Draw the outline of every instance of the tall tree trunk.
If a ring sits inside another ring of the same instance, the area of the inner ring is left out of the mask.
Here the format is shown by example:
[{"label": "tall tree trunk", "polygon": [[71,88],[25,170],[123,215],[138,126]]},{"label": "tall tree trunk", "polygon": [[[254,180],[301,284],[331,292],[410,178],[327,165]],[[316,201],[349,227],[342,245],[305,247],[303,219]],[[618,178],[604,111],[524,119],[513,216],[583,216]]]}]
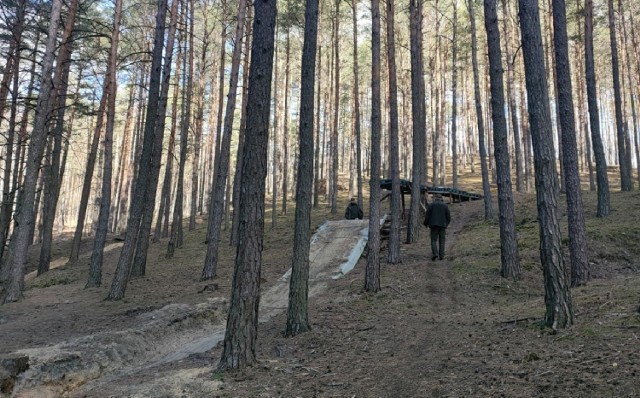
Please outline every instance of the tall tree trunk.
[{"label": "tall tree trunk", "polygon": [[260,278],[262,262],[261,256],[264,226],[265,181],[267,170],[266,163],[270,113],[270,107],[263,104],[270,102],[273,58],[276,5],[275,0],[259,0],[254,3],[255,17],[253,27],[254,37],[252,45],[250,77],[248,97],[245,151],[242,169],[242,186],[246,190],[240,201],[240,221],[239,241],[235,264],[231,300],[221,359],[218,366],[219,370],[243,368],[256,362],[256,344],[260,295]]},{"label": "tall tree trunk", "polygon": [[115,121],[115,108],[117,88],[117,57],[122,9],[123,0],[115,0],[114,19],[111,40],[111,44],[106,74],[105,93],[108,97],[107,114],[104,141],[104,152],[105,156],[103,166],[103,173],[100,208],[98,222],[87,283],[85,287],[95,287],[101,285],[103,254],[108,228],[109,215],[111,206],[112,155],[113,133]]},{"label": "tall tree trunk", "polygon": [[317,45],[318,53],[317,57],[318,63],[316,80],[317,84],[316,120],[315,123],[315,139],[314,170],[313,204],[313,208],[317,208],[319,204],[319,199],[320,179],[321,169],[320,148],[323,144],[320,140],[320,128],[321,96],[322,58],[322,45]]},{"label": "tall tree trunk", "polygon": [[423,17],[421,0],[410,0],[410,20],[411,74],[412,125],[413,133],[412,140],[413,148],[412,171],[412,184],[411,201],[407,234],[407,243],[417,243],[422,223],[420,208],[422,194],[420,187],[425,177],[424,170],[425,158],[426,122],[424,89],[423,66],[422,25]]},{"label": "tall tree trunk", "polygon": [[[636,162],[636,169],[638,181],[638,185],[640,188],[640,130],[635,99],[635,92],[633,82],[631,66],[632,62],[629,54],[630,52],[627,38],[628,38],[622,0],[619,0],[619,8],[622,20],[625,51],[626,55],[627,73],[628,86],[630,91],[630,103],[631,107],[634,131],[634,142]],[[635,43],[635,30],[633,23],[632,15],[630,15],[631,21],[631,33],[634,50],[637,50],[637,43]],[[636,62],[637,73],[637,77],[640,78],[640,62]],[[640,61],[640,56],[636,53],[636,59]],[[629,156],[629,162],[631,165],[631,159]]]},{"label": "tall tree trunk", "polygon": [[[194,231],[196,224],[197,203],[199,188],[198,190],[199,183],[198,179],[200,163],[201,140],[202,134],[202,118],[200,110],[200,105],[196,113],[195,127],[193,144],[192,179],[192,187],[189,226],[189,231]],[[191,0],[190,6],[189,43],[189,72],[191,76],[191,82],[188,89],[192,90],[193,82],[194,58],[194,28],[195,22],[194,13],[195,1]],[[204,92],[204,82],[200,79],[198,92],[200,96],[198,103],[203,102]],[[190,108],[191,103],[187,104]]]},{"label": "tall tree trunk", "polygon": [[378,292],[380,288],[380,185],[380,157],[381,113],[381,93],[380,78],[381,44],[380,13],[379,0],[371,0],[372,24],[372,37],[371,112],[371,128],[370,153],[371,159],[370,182],[370,198],[367,265],[366,263],[364,290],[370,292]]},{"label": "tall tree trunk", "polygon": [[474,96],[478,134],[478,143],[480,154],[481,171],[483,188],[484,216],[485,220],[493,219],[492,196],[490,186],[488,166],[488,159],[485,141],[485,135],[482,104],[480,89],[480,83],[478,65],[476,29],[474,7],[474,0],[468,0],[467,5],[470,19],[471,35],[472,63],[474,86]]},{"label": "tall tree trunk", "polygon": [[236,158],[236,164],[233,187],[233,216],[230,246],[236,246],[238,242],[239,222],[239,207],[241,192],[241,185],[240,185],[242,170],[242,159],[244,155],[244,147],[246,124],[246,109],[248,98],[248,91],[250,60],[251,43],[252,39],[252,8],[248,6],[248,15],[246,21],[247,37],[245,41],[243,68],[243,84],[240,127],[239,132],[238,146]]},{"label": "tall tree trunk", "polygon": [[457,0],[453,0],[453,29],[452,52],[452,109],[451,132],[452,164],[452,182],[454,190],[458,188],[458,152],[457,129],[457,83],[457,39],[458,22],[457,11]]},{"label": "tall tree trunk", "polygon": [[[277,220],[278,181],[279,174],[278,167],[280,162],[279,133],[278,135],[279,107],[279,79],[280,81],[278,65],[278,44],[276,39],[274,54],[274,92],[273,96],[274,110],[272,149],[272,184],[271,188],[272,192],[271,203],[271,227],[273,230],[276,226]],[[278,38],[278,28],[276,27],[275,37]]]},{"label": "tall tree trunk", "polygon": [[[538,5],[538,0],[519,0],[522,41],[529,108],[529,122],[531,127],[534,152],[534,164],[536,175],[536,191],[540,238],[540,253],[544,277],[546,310],[545,317],[545,325],[555,329],[570,327],[573,322],[571,296],[565,279],[558,212],[558,176],[555,164],[555,152],[553,146],[553,136],[546,79]],[[568,61],[568,57],[562,57],[561,62]],[[567,55],[566,45],[562,55]],[[566,68],[562,72],[568,77]],[[555,27],[561,27],[562,20]],[[562,42],[563,38],[554,40]],[[568,88],[570,93],[570,78]],[[563,135],[568,135],[566,129]]]},{"label": "tall tree trunk", "polygon": [[287,28],[285,47],[285,74],[284,89],[283,128],[283,137],[282,175],[282,193],[281,214],[285,215],[287,211],[288,181],[289,179],[289,98],[290,72],[290,28]]},{"label": "tall tree trunk", "polygon": [[400,240],[401,194],[400,190],[398,134],[399,129],[398,124],[397,78],[395,54],[394,13],[393,0],[386,0],[387,12],[386,16],[387,26],[386,30],[387,42],[387,60],[389,84],[389,125],[390,173],[392,184],[391,207],[391,223],[389,236],[388,263],[393,264],[401,263],[400,252]]},{"label": "tall tree trunk", "polygon": [[60,165],[62,146],[64,119],[66,111],[66,100],[68,88],[68,83],[72,51],[72,36],[76,13],[78,6],[78,0],[72,0],[69,6],[62,39],[62,45],[56,59],[56,65],[54,74],[53,89],[49,103],[49,109],[56,112],[55,126],[53,130],[53,147],[50,166],[47,171],[45,179],[45,196],[42,217],[43,223],[42,230],[43,234],[38,269],[38,275],[48,271],[51,258],[53,227],[60,189],[61,182]]},{"label": "tall tree trunk", "polygon": [[[175,42],[178,19],[178,3],[173,3],[171,11],[171,15],[167,37],[167,44],[163,66],[161,87],[154,129],[154,139],[152,149],[150,177],[146,189],[144,202],[145,206],[142,215],[139,234],[137,238],[136,247],[130,274],[132,276],[141,276],[146,274],[146,263],[152,222],[155,208],[157,189],[161,164],[165,126],[169,87],[170,83],[173,49]],[[193,68],[191,62],[187,92],[187,107],[191,110],[191,101]],[[190,3],[185,3],[187,10]]]},{"label": "tall tree trunk", "polygon": [[34,215],[34,208],[38,171],[46,141],[47,132],[46,127],[52,83],[52,74],[58,26],[62,5],[61,0],[53,0],[46,46],[42,63],[40,91],[36,108],[36,114],[27,157],[27,162],[21,198],[17,212],[14,238],[4,261],[0,278],[2,285],[2,292],[0,292],[2,303],[14,302],[21,299],[24,285],[24,277],[31,225],[35,222]]},{"label": "tall tree trunk", "polygon": [[289,291],[289,302],[285,335],[292,336],[311,330],[311,326],[308,320],[308,298],[309,258],[311,234],[311,218],[314,148],[313,134],[314,114],[315,63],[317,39],[318,9],[318,0],[307,0],[305,15],[305,29],[301,70],[300,118],[299,131],[299,148],[298,177],[296,187],[296,201],[292,269]]},{"label": "tall tree trunk", "polygon": [[225,113],[223,136],[219,155],[216,159],[215,173],[213,187],[213,195],[211,199],[208,223],[207,243],[207,251],[202,276],[203,280],[211,279],[216,276],[216,270],[218,259],[218,251],[221,233],[221,228],[224,206],[225,188],[229,172],[229,162],[232,131],[235,109],[239,70],[244,32],[244,23],[246,12],[246,0],[240,0],[238,6],[238,14],[235,33],[235,46],[233,51],[229,90]]},{"label": "tall tree trunk", "polygon": [[626,146],[627,140],[623,119],[622,103],[620,83],[620,76],[617,43],[615,23],[615,17],[613,4],[613,0],[608,0],[608,11],[612,67],[612,74],[614,93],[615,113],[617,137],[618,157],[620,172],[621,191],[633,191],[633,181],[631,175],[631,159],[627,157],[627,150]]},{"label": "tall tree trunk", "polygon": [[485,26],[487,33],[488,44],[491,88],[491,104],[493,125],[494,151],[498,191],[498,198],[500,222],[501,260],[501,277],[518,279],[520,275],[520,265],[515,224],[515,214],[510,173],[510,165],[508,149],[508,141],[506,120],[504,110],[503,76],[500,37],[496,7],[496,0],[484,0],[485,20]]},{"label": "tall tree trunk", "polygon": [[[151,203],[145,203],[152,173],[153,146],[156,140],[156,133],[155,129],[159,111],[160,85],[162,77],[162,55],[164,46],[165,30],[165,22],[167,11],[167,0],[159,0],[154,35],[154,42],[148,96],[148,102],[144,132],[138,170],[135,183],[134,192],[131,202],[124,242],[118,261],[111,288],[107,300],[118,300],[123,299],[132,269],[132,260],[141,228],[141,224],[145,207]],[[172,46],[172,42],[168,41],[168,47]]]},{"label": "tall tree trunk", "polygon": [[512,55],[510,49],[509,31],[507,22],[508,18],[508,7],[507,0],[501,0],[503,9],[503,27],[505,39],[505,53],[507,64],[507,95],[509,112],[511,119],[511,125],[513,133],[516,171],[516,188],[517,192],[524,192],[524,181],[522,163],[523,163],[522,156],[521,140],[514,88],[514,77],[515,59],[512,59]]},{"label": "tall tree trunk", "polygon": [[607,165],[600,130],[600,121],[597,98],[597,91],[594,61],[593,42],[593,0],[585,0],[585,64],[587,87],[587,99],[590,119],[591,137],[593,152],[595,156],[596,165],[597,187],[598,194],[597,217],[604,217],[608,215],[610,211],[610,202],[609,185],[607,173]]},{"label": "tall tree trunk", "polygon": [[[354,84],[353,91],[354,128],[355,144],[356,182],[357,202],[361,209],[363,206],[363,187],[362,164],[361,122],[360,119],[360,102],[359,97],[360,93],[359,78],[358,53],[358,38],[357,15],[357,0],[352,0],[352,6],[353,38],[354,42],[353,59]],[[316,128],[320,128],[319,127],[316,123]]]},{"label": "tall tree trunk", "polygon": [[331,177],[330,175],[331,193],[330,201],[331,205],[331,214],[337,214],[338,169],[339,164],[338,145],[339,130],[338,132],[339,122],[340,90],[340,51],[339,46],[340,42],[339,38],[340,26],[340,0],[335,0],[335,19],[333,45],[334,47],[334,66],[333,70],[334,76],[333,120],[330,143],[331,147]]}]

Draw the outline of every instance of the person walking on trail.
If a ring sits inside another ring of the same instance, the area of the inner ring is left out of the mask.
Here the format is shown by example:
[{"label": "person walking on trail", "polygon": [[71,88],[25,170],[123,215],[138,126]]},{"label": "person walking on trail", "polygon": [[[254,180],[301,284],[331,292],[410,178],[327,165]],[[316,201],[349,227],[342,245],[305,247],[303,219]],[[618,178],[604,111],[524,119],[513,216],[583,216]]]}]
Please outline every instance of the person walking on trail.
[{"label": "person walking on trail", "polygon": [[356,203],[356,199],[355,198],[351,198],[349,204],[346,209],[345,214],[345,218],[349,220],[358,219],[363,219],[363,212],[359,205]]},{"label": "person walking on trail", "polygon": [[424,223],[424,225],[430,228],[430,233],[432,256],[433,261],[437,259],[443,260],[445,256],[445,251],[446,229],[451,220],[449,207],[443,202],[442,195],[436,194],[434,197],[434,201],[428,206]]}]

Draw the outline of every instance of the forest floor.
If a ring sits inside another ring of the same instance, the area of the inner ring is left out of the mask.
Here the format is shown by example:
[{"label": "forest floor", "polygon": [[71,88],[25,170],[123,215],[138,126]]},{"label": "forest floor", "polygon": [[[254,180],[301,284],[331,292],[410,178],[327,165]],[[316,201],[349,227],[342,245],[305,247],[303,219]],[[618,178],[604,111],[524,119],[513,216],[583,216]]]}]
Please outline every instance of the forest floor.
[{"label": "forest floor", "polygon": [[[447,236],[447,255],[444,261],[431,261],[427,229],[422,229],[418,244],[402,245],[402,264],[386,265],[386,251],[381,252],[381,293],[362,293],[365,259],[361,258],[354,270],[329,284],[309,302],[309,316],[313,331],[291,338],[282,337],[287,315],[283,311],[260,324],[257,345],[258,364],[244,371],[214,372],[222,351],[219,344],[208,350],[171,361],[163,360],[168,352],[178,351],[187,344],[213,333],[213,325],[223,324],[230,292],[233,251],[224,245],[217,279],[205,282],[199,280],[204,249],[205,226],[201,223],[188,235],[184,246],[171,261],[164,259],[165,240],[151,246],[146,276],[130,280],[124,301],[105,302],[119,251],[115,245],[106,255],[102,288],[84,289],[88,257],[28,281],[24,301],[0,307],[0,359],[22,354],[39,361],[17,378],[14,397],[492,397],[640,397],[640,244],[640,192],[612,193],[612,214],[606,218],[595,218],[596,194],[587,192],[585,198],[588,248],[595,279],[586,286],[572,289],[575,326],[557,332],[540,326],[544,313],[544,290],[538,250],[538,229],[534,195],[515,195],[522,278],[516,282],[499,277],[500,250],[498,221],[484,221],[482,201],[450,205],[453,221]],[[290,266],[293,208],[272,228],[267,214],[262,279],[264,290],[274,285]],[[312,215],[314,229],[326,219],[340,219],[323,206]],[[565,211],[561,211],[564,246],[568,245]],[[68,242],[59,242],[55,256],[62,257],[68,248]]]}]

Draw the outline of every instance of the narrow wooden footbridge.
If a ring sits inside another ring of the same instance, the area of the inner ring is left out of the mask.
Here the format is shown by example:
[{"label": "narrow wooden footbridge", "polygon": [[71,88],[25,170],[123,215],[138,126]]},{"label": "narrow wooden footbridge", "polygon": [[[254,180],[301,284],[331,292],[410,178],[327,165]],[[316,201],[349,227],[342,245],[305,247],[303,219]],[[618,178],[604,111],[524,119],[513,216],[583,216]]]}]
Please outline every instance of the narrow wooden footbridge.
[{"label": "narrow wooden footbridge", "polygon": [[[454,202],[463,202],[467,201],[478,200],[482,198],[482,195],[477,193],[471,192],[449,187],[445,187],[420,185],[420,192],[423,194],[440,194],[444,197],[449,197]],[[414,184],[410,181],[401,179],[400,182],[401,193],[403,196],[403,203],[404,201],[404,195],[411,194],[414,188]],[[390,190],[392,189],[392,179],[383,179],[379,181],[381,189]]]}]

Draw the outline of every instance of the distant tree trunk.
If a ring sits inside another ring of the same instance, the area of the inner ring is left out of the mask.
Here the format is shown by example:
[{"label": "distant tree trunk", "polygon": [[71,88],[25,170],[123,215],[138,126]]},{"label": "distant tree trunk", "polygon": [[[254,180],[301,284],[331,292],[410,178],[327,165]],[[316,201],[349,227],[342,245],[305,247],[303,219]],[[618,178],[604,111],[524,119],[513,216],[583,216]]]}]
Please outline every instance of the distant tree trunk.
[{"label": "distant tree trunk", "polygon": [[239,241],[235,264],[231,300],[221,359],[218,366],[219,370],[243,368],[256,362],[256,345],[260,291],[261,257],[264,226],[265,180],[267,171],[266,163],[270,113],[270,107],[263,104],[270,102],[273,58],[276,5],[275,0],[259,0],[254,3],[255,16],[253,27],[254,37],[252,45],[250,76],[247,109],[246,137],[241,186],[246,190],[240,201],[240,221]]},{"label": "distant tree trunk", "polygon": [[366,263],[364,290],[368,292],[378,292],[380,288],[380,175],[381,96],[380,71],[381,52],[380,13],[379,0],[371,0],[372,24],[372,46],[371,121],[371,128],[370,153],[371,159],[370,182],[370,198],[367,265]]},{"label": "distant tree trunk", "polygon": [[[360,94],[359,77],[358,54],[358,37],[357,14],[357,0],[352,0],[352,6],[353,38],[354,42],[353,59],[354,86],[353,91],[354,120],[355,150],[356,154],[355,159],[356,164],[357,186],[357,202],[360,207],[363,208],[363,188],[362,165],[362,153],[361,132],[360,109],[359,92]],[[316,128],[319,129],[319,126],[316,122]]]},{"label": "distant tree trunk", "polygon": [[315,63],[317,39],[318,9],[318,0],[307,0],[305,15],[305,28],[301,72],[301,78],[299,140],[299,148],[298,177],[296,187],[296,201],[292,269],[289,292],[289,302],[287,316],[286,336],[293,336],[311,330],[308,318],[308,298],[309,258],[311,234],[311,217],[314,147],[313,134],[314,114]]},{"label": "distant tree trunk", "polygon": [[212,176],[214,180],[211,186],[211,194],[209,200],[213,200],[213,191],[215,188],[215,178],[220,149],[220,143],[222,135],[223,112],[224,96],[224,89],[225,67],[227,33],[225,25],[226,21],[224,20],[227,12],[227,0],[221,0],[221,14],[223,17],[223,25],[221,33],[220,54],[220,61],[218,75],[218,97],[216,129],[214,155],[214,168]]},{"label": "distant tree trunk", "polygon": [[3,264],[0,279],[4,291],[0,292],[2,303],[14,302],[21,299],[24,285],[24,278],[31,225],[35,222],[34,215],[34,208],[38,171],[47,139],[46,123],[48,115],[49,103],[52,86],[52,74],[58,26],[62,5],[61,0],[53,0],[52,5],[46,46],[42,62],[40,91],[36,108],[36,115],[30,142],[21,199],[18,204],[14,232],[14,236]]},{"label": "distant tree trunk", "polygon": [[101,281],[103,254],[108,228],[109,215],[111,206],[112,155],[113,132],[115,121],[115,108],[117,88],[117,57],[122,9],[122,4],[123,0],[116,0],[114,14],[114,18],[108,64],[106,73],[105,92],[108,98],[107,113],[104,143],[104,154],[103,173],[101,199],[98,223],[90,265],[88,280],[85,288],[101,286]]},{"label": "distant tree trunk", "polygon": [[[634,136],[636,164],[636,170],[638,181],[638,185],[640,188],[640,128],[638,124],[638,115],[636,110],[635,93],[632,76],[631,64],[632,62],[629,55],[630,51],[627,38],[628,38],[623,8],[622,7],[623,1],[619,0],[620,13],[622,18],[623,30],[623,34],[625,41],[626,53],[627,75],[628,83],[630,91],[630,101],[634,130]],[[633,25],[633,18],[631,13],[630,15],[631,29],[631,37],[633,44],[634,51],[638,49],[635,36],[635,29]],[[640,63],[636,61],[637,75],[640,79]],[[636,53],[636,59],[640,61],[640,55]],[[631,163],[630,157],[628,162]]]},{"label": "distant tree trunk", "polygon": [[522,156],[521,140],[514,89],[514,73],[515,61],[512,57],[509,44],[509,34],[507,22],[508,18],[508,9],[507,0],[501,0],[504,14],[503,19],[503,27],[505,38],[505,53],[507,64],[507,96],[513,134],[515,154],[516,182],[516,190],[519,192],[524,192],[524,180],[522,166],[523,161]]},{"label": "distant tree trunk", "polygon": [[604,217],[608,215],[610,211],[610,198],[606,159],[600,131],[600,121],[597,98],[597,93],[593,47],[593,0],[585,0],[585,64],[587,87],[587,98],[590,120],[591,138],[596,164],[597,188],[598,194],[597,217]]},{"label": "distant tree trunk", "polygon": [[388,258],[387,261],[391,264],[396,264],[401,262],[400,253],[400,235],[401,199],[399,169],[398,126],[397,80],[396,64],[395,57],[394,13],[393,0],[387,0],[386,26],[387,46],[387,60],[389,84],[389,137],[390,159],[390,175],[392,182],[391,209],[391,224],[389,236]]},{"label": "distant tree trunk", "polygon": [[[184,126],[188,124],[186,120],[187,115],[186,102],[186,90],[182,90],[181,111],[180,150],[177,181],[176,186],[175,200],[172,218],[170,237],[167,248],[166,258],[173,258],[176,248],[181,248],[183,244],[183,240],[184,236],[183,231],[184,197],[184,178],[187,159],[188,143],[188,134],[184,134]],[[182,75],[182,86],[187,87],[187,73]],[[186,69],[187,59],[183,55],[182,60],[183,67]]]},{"label": "distant tree trunk", "polygon": [[458,70],[457,65],[457,39],[458,22],[457,13],[457,0],[453,0],[453,20],[452,49],[452,109],[451,132],[452,164],[452,184],[454,189],[458,189],[458,152],[457,129],[457,74]]},{"label": "distant tree trunk", "polygon": [[154,235],[151,242],[157,242],[161,237],[165,237],[163,233],[163,218],[167,223],[171,206],[171,196],[173,169],[173,161],[175,150],[175,139],[177,132],[177,120],[178,100],[180,88],[181,72],[181,65],[186,62],[183,62],[182,44],[183,40],[181,31],[178,36],[178,47],[176,57],[175,82],[176,82],[173,92],[172,107],[172,111],[169,141],[167,151],[167,158],[165,166],[165,174],[163,180],[162,188],[160,196],[160,205]]},{"label": "distant tree trunk", "polygon": [[285,47],[285,76],[283,92],[284,96],[283,123],[283,137],[282,176],[282,193],[281,214],[285,215],[287,211],[288,181],[289,177],[288,173],[289,165],[289,113],[289,96],[290,74],[290,28],[287,28]]},{"label": "distant tree trunk", "polygon": [[[178,4],[174,2],[172,6],[164,61],[162,75],[162,79],[157,109],[157,114],[154,127],[154,139],[152,149],[149,177],[145,193],[144,206],[139,233],[136,243],[136,247],[130,274],[132,276],[141,276],[146,274],[146,263],[152,222],[155,208],[157,189],[161,164],[168,97],[171,74],[172,61],[178,21]],[[193,68],[191,61],[187,91],[187,108],[191,110],[191,101]],[[185,3],[187,10],[190,3]]]},{"label": "distant tree trunk", "polygon": [[623,119],[619,64],[615,23],[615,17],[613,4],[613,0],[608,0],[608,10],[609,24],[612,67],[612,74],[614,93],[615,114],[616,122],[618,157],[620,172],[621,191],[633,191],[633,181],[631,175],[631,159],[627,157],[627,150],[626,146],[627,140]]},{"label": "distant tree trunk", "polygon": [[247,37],[245,41],[243,68],[243,89],[241,111],[241,119],[239,133],[238,146],[236,158],[236,164],[233,188],[233,218],[230,245],[236,247],[238,242],[239,222],[239,207],[241,192],[241,185],[240,185],[242,170],[242,159],[244,155],[244,146],[246,126],[246,109],[248,98],[248,91],[250,60],[251,43],[252,39],[252,9],[249,5],[247,11],[248,15],[246,21]]},{"label": "distant tree trunk", "polygon": [[[199,183],[198,178],[199,174],[202,131],[202,113],[200,104],[204,101],[204,82],[202,78],[203,73],[200,73],[198,107],[196,111],[193,152],[192,171],[192,187],[189,226],[189,231],[193,231],[196,226],[196,218],[199,187]],[[190,4],[189,29],[189,64],[191,79],[190,89],[193,90],[194,50],[194,30],[195,20],[194,15],[195,1],[191,0]],[[203,56],[206,56],[205,51],[203,49]]]},{"label": "distant tree trunk", "polygon": [[[130,165],[129,159],[130,155],[131,128],[132,126],[136,87],[135,81],[137,76],[134,75],[132,81],[129,86],[129,97],[122,140],[120,147],[120,155],[115,187],[116,187],[115,200],[111,208],[112,220],[111,231],[114,232],[118,231],[119,221],[119,204],[122,200],[126,200],[127,192],[125,187],[128,186],[128,179],[130,176],[128,172]],[[127,184],[124,183],[126,177]]]},{"label": "distant tree trunk", "polygon": [[[545,325],[554,329],[570,327],[573,322],[572,304],[569,289],[565,279],[559,221],[557,210],[558,194],[558,178],[555,162],[555,152],[553,146],[553,136],[546,79],[538,5],[538,0],[519,0],[521,31],[529,109],[529,123],[531,127],[534,152],[534,165],[536,173],[536,191],[540,237],[540,253],[545,283],[545,302],[546,306]],[[564,78],[568,77],[568,70],[563,70]]]},{"label": "distant tree trunk", "polygon": [[138,162],[139,166],[134,187],[125,235],[124,244],[119,257],[111,288],[107,300],[118,300],[123,299],[130,276],[134,252],[141,227],[141,223],[146,204],[147,191],[152,172],[153,145],[156,139],[155,123],[158,116],[160,92],[160,83],[162,76],[162,55],[164,46],[165,28],[165,22],[167,11],[167,0],[159,0],[156,21],[148,95],[148,103],[140,158]]},{"label": "distant tree trunk", "polygon": [[424,89],[423,66],[422,25],[423,17],[421,0],[410,0],[410,22],[411,88],[412,114],[412,127],[413,131],[412,142],[413,146],[411,203],[407,233],[407,243],[414,243],[418,241],[422,221],[420,209],[421,199],[421,191],[420,187],[425,177],[424,170],[425,158],[426,122]]},{"label": "distant tree trunk", "polygon": [[332,161],[330,182],[331,186],[331,196],[330,200],[331,206],[331,214],[337,214],[338,169],[339,164],[338,145],[339,130],[338,132],[339,122],[340,92],[340,60],[339,35],[340,29],[339,25],[340,19],[340,0],[335,0],[335,24],[333,41],[334,51],[334,84],[333,115],[333,123],[330,143],[331,147],[331,157]]},{"label": "distant tree trunk", "polygon": [[[3,76],[3,82],[1,83],[0,90],[6,89],[8,95],[10,75],[13,81],[12,86],[12,99],[9,122],[9,129],[6,140],[5,165],[3,176],[2,205],[0,209],[0,263],[3,257],[13,210],[13,203],[17,189],[17,180],[10,184],[12,173],[16,176],[19,166],[21,140],[19,136],[16,148],[15,157],[13,153],[16,126],[17,108],[17,104],[19,89],[19,74],[20,56],[22,45],[22,34],[24,30],[24,17],[26,0],[19,1],[19,3],[16,11],[12,34],[12,39],[15,45],[9,47],[8,57]],[[33,66],[35,66],[35,55],[39,39],[39,31],[34,46],[34,53]],[[35,75],[32,69],[31,80],[28,90],[30,94],[32,88]],[[11,65],[15,65],[16,73],[10,73],[9,69]],[[15,160],[15,167],[12,168],[12,160]],[[0,109],[0,118],[3,114],[3,109]],[[0,265],[0,275],[2,274],[1,265]],[[29,108],[25,105],[25,111]]]},{"label": "distant tree trunk", "polygon": [[[274,104],[273,134],[272,169],[272,182],[271,213],[271,228],[274,229],[277,223],[277,211],[278,189],[278,168],[280,161],[279,136],[278,132],[279,110],[279,81],[280,79],[278,65],[278,44],[276,40],[274,54],[275,61],[274,66],[274,91],[272,100]],[[278,38],[278,28],[276,27],[275,37]]]},{"label": "distant tree trunk", "polygon": [[73,41],[72,37],[76,13],[78,6],[78,0],[73,0],[69,5],[64,31],[62,37],[62,45],[56,59],[56,65],[54,74],[53,89],[49,103],[49,111],[56,113],[55,124],[52,130],[53,134],[53,146],[50,165],[45,175],[44,187],[45,195],[42,216],[42,241],[38,266],[38,276],[48,271],[51,258],[53,227],[62,177],[60,172],[64,119],[66,111],[66,102]]},{"label": "distant tree trunk", "polygon": [[313,204],[314,209],[318,207],[319,201],[320,178],[321,170],[320,148],[323,144],[320,140],[320,123],[321,97],[322,58],[322,49],[321,44],[317,46],[318,53],[317,58],[318,62],[316,82],[317,80],[317,92],[315,131],[315,139],[314,170]]},{"label": "distant tree trunk", "polygon": [[500,223],[501,259],[501,277],[518,279],[520,275],[520,265],[515,224],[515,213],[512,192],[508,146],[507,126],[504,111],[503,75],[501,54],[500,37],[496,7],[496,0],[484,0],[485,20],[485,27],[487,32],[491,87],[491,104],[493,125],[494,151],[496,166]]},{"label": "distant tree trunk", "polygon": [[557,84],[558,91],[559,119],[562,135],[563,159],[565,174],[565,187],[567,199],[567,209],[569,229],[569,241],[571,272],[571,286],[575,287],[587,283],[590,278],[590,268],[587,255],[584,214],[579,173],[574,111],[572,95],[572,87],[566,21],[566,8],[564,0],[553,0],[554,42]]},{"label": "distant tree trunk", "polygon": [[493,219],[492,196],[490,186],[488,166],[488,160],[486,147],[482,103],[480,91],[480,84],[478,65],[476,29],[474,7],[474,0],[467,0],[470,21],[471,33],[472,62],[474,85],[474,96],[478,133],[478,145],[479,145],[484,205],[484,216],[485,220]]},{"label": "distant tree trunk", "polygon": [[224,205],[225,188],[229,172],[229,162],[232,131],[235,109],[239,70],[244,30],[244,23],[246,12],[246,0],[240,0],[238,6],[238,17],[236,22],[235,39],[235,46],[233,51],[229,90],[225,113],[223,136],[219,155],[216,159],[215,175],[213,186],[213,195],[211,199],[208,223],[207,243],[207,251],[202,276],[203,280],[215,278],[218,259],[218,254]]}]

